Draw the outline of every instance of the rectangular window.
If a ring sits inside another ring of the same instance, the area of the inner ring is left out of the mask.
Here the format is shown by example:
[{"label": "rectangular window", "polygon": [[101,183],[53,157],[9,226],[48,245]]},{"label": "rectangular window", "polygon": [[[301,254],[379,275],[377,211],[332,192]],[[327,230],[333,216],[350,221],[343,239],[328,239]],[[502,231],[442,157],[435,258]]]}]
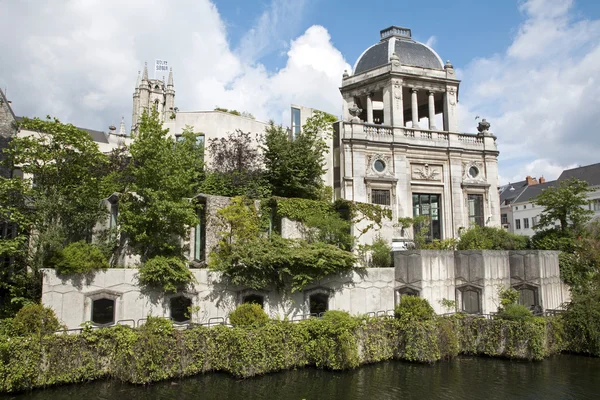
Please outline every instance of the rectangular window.
[{"label": "rectangular window", "polygon": [[516,219],[515,222],[515,229],[520,230],[521,228],[521,223],[520,219]]},{"label": "rectangular window", "polygon": [[532,228],[535,228],[538,224],[538,217],[532,217]]},{"label": "rectangular window", "polygon": [[[441,239],[441,196],[437,194],[412,194],[413,212],[413,217],[422,216],[428,217],[427,226],[426,224],[427,231],[425,235],[427,240],[430,241],[434,239]],[[414,228],[418,230],[419,226]]]},{"label": "rectangular window", "polygon": [[508,224],[508,221],[507,214],[501,214],[501,224]]},{"label": "rectangular window", "polygon": [[484,225],[484,217],[483,213],[484,209],[483,204],[483,195],[479,194],[469,194],[468,197],[469,221],[470,226],[474,226],[477,225],[483,227]]},{"label": "rectangular window", "polygon": [[205,259],[206,221],[206,204],[202,204],[197,212],[198,218],[198,223],[195,228],[194,247],[194,259],[198,261],[204,261]]},{"label": "rectangular window", "polygon": [[523,221],[524,225],[524,229],[529,229],[529,218],[524,218]]},{"label": "rectangular window", "polygon": [[111,203],[109,229],[116,229],[117,227],[118,208],[118,204],[116,203]]},{"label": "rectangular window", "polygon": [[590,209],[596,212],[600,211],[600,199],[595,199],[590,202]]},{"label": "rectangular window", "polygon": [[292,113],[291,111],[292,117],[292,130],[293,138],[295,139],[301,131],[301,116],[300,109],[296,108],[292,108]]},{"label": "rectangular window", "polygon": [[371,192],[371,203],[375,204],[386,205],[391,205],[391,201],[390,190],[384,190],[372,189]]}]

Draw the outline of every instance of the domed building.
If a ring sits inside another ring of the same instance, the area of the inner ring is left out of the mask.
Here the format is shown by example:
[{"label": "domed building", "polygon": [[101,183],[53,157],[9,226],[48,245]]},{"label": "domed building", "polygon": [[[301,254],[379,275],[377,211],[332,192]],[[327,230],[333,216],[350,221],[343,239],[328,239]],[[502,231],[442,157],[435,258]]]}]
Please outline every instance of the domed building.
[{"label": "domed building", "polygon": [[[487,226],[500,226],[496,137],[489,132],[489,124],[484,120],[478,124],[479,134],[460,133],[458,125],[457,104],[460,83],[450,62],[443,63],[439,55],[428,46],[413,40],[410,29],[393,26],[380,31],[380,41],[364,51],[355,63],[352,74],[345,71],[340,89],[343,99],[343,120],[335,125],[333,160],[334,186],[336,197],[351,200],[382,205],[391,209],[393,217],[382,233],[386,238],[392,237],[397,248],[402,246],[401,242],[411,240],[412,229],[402,229],[393,223],[399,218],[423,215],[429,217],[428,239],[458,238],[462,230],[474,225]],[[365,237],[361,239],[367,243],[373,238]]]}]

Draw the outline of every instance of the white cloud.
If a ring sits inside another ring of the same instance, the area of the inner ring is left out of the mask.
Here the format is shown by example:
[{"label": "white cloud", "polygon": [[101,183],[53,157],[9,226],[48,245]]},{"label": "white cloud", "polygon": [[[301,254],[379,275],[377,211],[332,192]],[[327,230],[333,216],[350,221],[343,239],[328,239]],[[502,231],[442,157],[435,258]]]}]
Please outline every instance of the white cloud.
[{"label": "white cloud", "polygon": [[596,115],[600,105],[600,86],[596,77],[600,76],[600,21],[574,18],[573,1],[557,0],[531,0],[523,3],[520,8],[526,18],[505,53],[486,58],[475,59],[459,73],[463,81],[461,89],[461,130],[475,131],[476,123],[473,118],[477,115],[487,118],[492,124],[492,131],[497,134],[500,151],[500,170],[501,176],[515,180],[521,180],[527,175],[555,178],[563,168],[600,162],[596,149],[600,146],[600,138],[597,134],[600,124]]},{"label": "white cloud", "polygon": [[425,44],[429,47],[433,47],[436,43],[437,41],[437,37],[435,36],[430,36],[427,40]]},{"label": "white cloud", "polygon": [[[49,114],[85,127],[103,129],[112,124],[117,124],[123,114],[129,123],[132,108],[132,96],[138,71],[146,60],[151,66],[155,58],[168,60],[174,69],[176,104],[182,111],[210,109],[217,105],[252,112],[257,118],[281,120],[292,102],[317,107],[338,114],[341,99],[338,88],[343,70],[350,69],[340,52],[334,48],[325,27],[314,26],[295,39],[285,43],[273,42],[276,38],[289,36],[298,23],[304,2],[273,0],[234,50],[228,38],[226,27],[215,5],[207,0],[179,1],[176,8],[161,0],[132,0],[125,3],[117,0],[72,0],[61,2],[3,2],[3,18],[6,23],[0,24],[0,36],[14,39],[0,42],[1,87],[6,86],[17,115],[44,116]],[[278,71],[269,71],[258,62],[260,57],[276,48],[287,48],[287,63]],[[294,7],[296,17],[292,18],[289,7]]]}]

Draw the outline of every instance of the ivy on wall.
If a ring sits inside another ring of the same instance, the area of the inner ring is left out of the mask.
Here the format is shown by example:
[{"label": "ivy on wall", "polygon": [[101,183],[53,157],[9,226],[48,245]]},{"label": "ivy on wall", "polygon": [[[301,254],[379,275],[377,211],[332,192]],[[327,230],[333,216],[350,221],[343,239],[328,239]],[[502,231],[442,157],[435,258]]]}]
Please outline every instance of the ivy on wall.
[{"label": "ivy on wall", "polygon": [[51,335],[40,337],[0,337],[0,392],[14,392],[58,384],[81,382],[110,377],[134,384],[144,384],[161,380],[179,378],[212,371],[223,371],[238,377],[245,378],[281,370],[310,366],[335,370],[352,369],[362,364],[394,359],[428,363],[462,354],[494,356],[526,360],[539,360],[565,349],[564,332],[560,318],[534,318],[521,321],[493,320],[466,316],[440,317],[419,321],[410,319],[353,317],[340,315],[334,318],[312,319],[297,323],[272,321],[263,325],[245,328],[220,326],[212,328],[198,327],[182,331],[174,329],[171,321],[150,317],[143,327],[137,329],[121,326],[98,330],[86,330],[80,335]]}]

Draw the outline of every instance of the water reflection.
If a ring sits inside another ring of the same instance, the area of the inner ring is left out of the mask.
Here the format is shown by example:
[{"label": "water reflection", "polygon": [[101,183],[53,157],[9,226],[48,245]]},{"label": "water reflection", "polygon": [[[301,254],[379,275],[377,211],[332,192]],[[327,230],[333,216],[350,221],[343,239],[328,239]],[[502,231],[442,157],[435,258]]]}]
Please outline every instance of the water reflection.
[{"label": "water reflection", "polygon": [[311,369],[283,372],[246,380],[237,380],[225,374],[214,373],[173,382],[164,382],[146,387],[139,387],[112,381],[99,382],[45,390],[11,397],[19,400],[64,399],[82,398],[89,399],[125,399],[129,400],[174,399],[277,399],[285,400],[312,399],[483,399],[600,399],[600,359],[563,355],[535,363],[524,363],[484,358],[460,358],[447,362],[440,362],[433,365],[424,365],[399,362],[388,362],[363,367],[349,372],[334,372]]}]

